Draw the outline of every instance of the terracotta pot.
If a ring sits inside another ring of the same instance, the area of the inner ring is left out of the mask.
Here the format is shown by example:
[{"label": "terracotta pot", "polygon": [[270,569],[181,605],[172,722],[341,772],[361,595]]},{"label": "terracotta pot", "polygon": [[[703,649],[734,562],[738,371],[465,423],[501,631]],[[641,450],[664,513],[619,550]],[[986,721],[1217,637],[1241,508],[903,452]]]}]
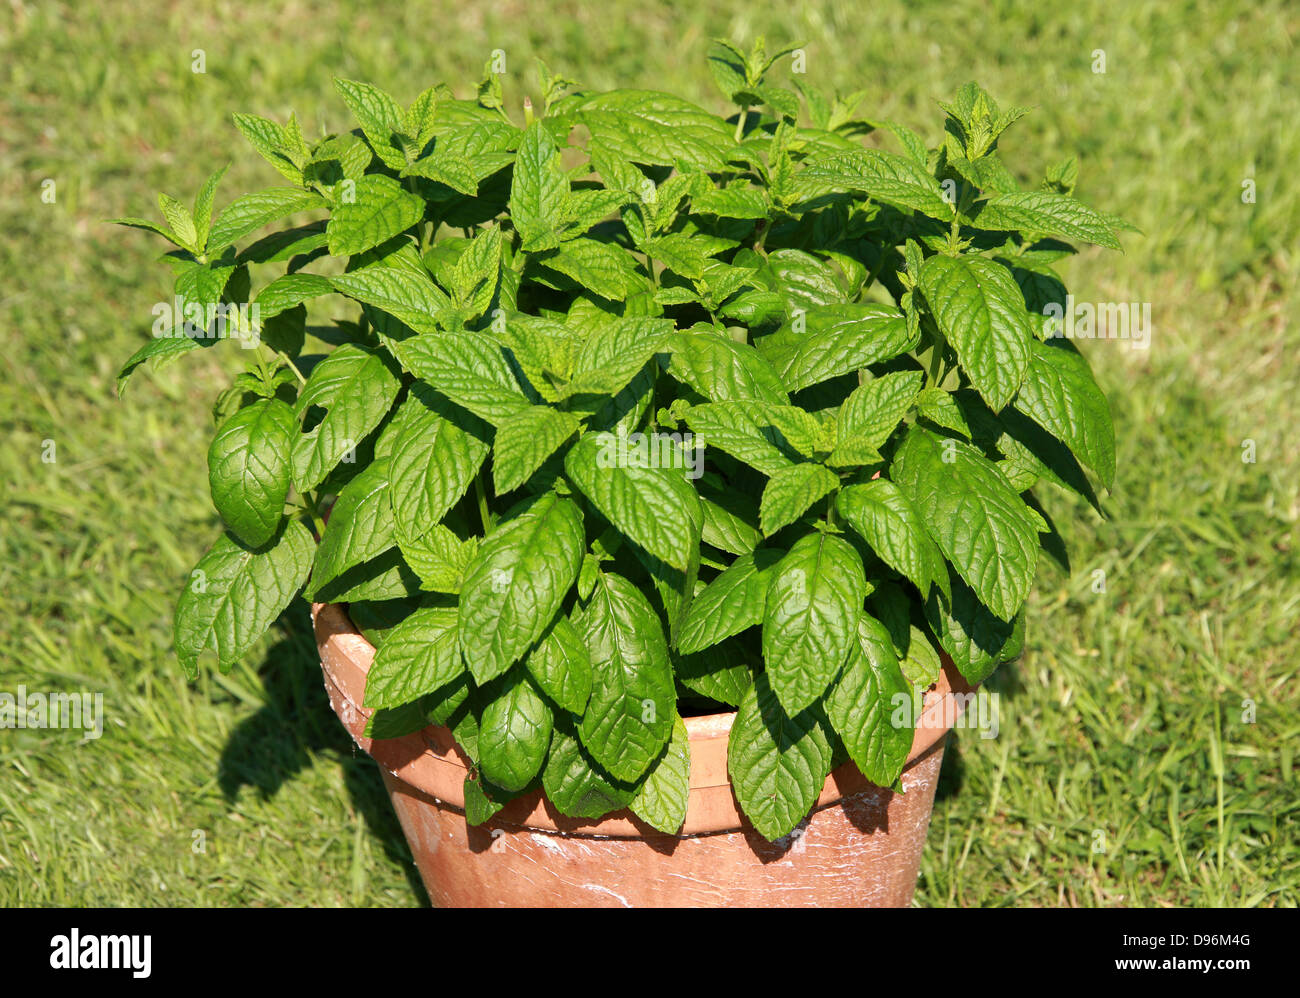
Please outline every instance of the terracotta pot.
[{"label": "terracotta pot", "polygon": [[327,690],[334,710],[357,744],[377,761],[432,903],[437,907],[738,906],[907,906],[911,900],[930,816],[946,735],[962,704],[952,694],[970,691],[950,662],[924,699],[924,710],[902,778],[904,795],[873,786],[849,762],[830,774],[813,813],[794,832],[774,844],[766,841],[739,812],[727,775],[727,739],[734,712],[685,719],[691,745],[691,784],[688,814],[680,835],[663,835],[624,810],[595,821],[565,818],[537,792],[515,799],[485,826],[468,826],[463,814],[463,784],[469,764],[446,728],[434,726],[401,738],[374,741],[363,734],[369,711],[362,708],[365,679],[375,651],[338,605],[315,605],[312,616]]}]

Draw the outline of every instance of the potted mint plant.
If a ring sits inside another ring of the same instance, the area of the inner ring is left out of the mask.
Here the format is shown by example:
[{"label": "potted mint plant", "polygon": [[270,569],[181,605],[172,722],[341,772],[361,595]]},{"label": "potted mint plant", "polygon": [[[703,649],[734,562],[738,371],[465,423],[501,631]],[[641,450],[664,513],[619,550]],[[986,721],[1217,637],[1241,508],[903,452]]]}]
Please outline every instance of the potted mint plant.
[{"label": "potted mint plant", "polygon": [[[959,89],[934,146],[902,125],[853,117],[859,101],[769,82],[783,56],[717,42],[709,66],[734,107],[720,116],[674,96],[644,91],[588,92],[540,67],[540,105],[525,103],[522,124],[506,114],[499,78],[489,71],[472,101],[435,86],[406,106],[367,83],[336,82],[359,128],[308,140],[299,126],[241,113],[234,123],[286,183],[238,197],[212,218],[221,170],[205,183],[192,209],[164,195],[164,226],[128,218],[173,242],[174,304],[121,374],[235,340],[245,368],[217,401],[209,466],[212,500],[226,528],[195,568],[175,611],[175,650],[191,676],[205,652],[230,668],[300,593],[313,603],[327,687],[342,721],[379,763],[431,894],[440,904],[905,904],[911,896],[953,700],[1020,652],[1038,554],[1055,534],[1031,490],[1044,483],[1096,500],[1115,475],[1114,432],[1106,401],[1081,354],[1049,322],[1066,293],[1055,268],[1080,241],[1117,249],[1121,222],[1075,201],[1070,163],[1025,187],[1002,161],[1001,136],[1025,109],[1003,109],[976,84]],[[308,326],[308,305],[342,315],[330,327]]]}]

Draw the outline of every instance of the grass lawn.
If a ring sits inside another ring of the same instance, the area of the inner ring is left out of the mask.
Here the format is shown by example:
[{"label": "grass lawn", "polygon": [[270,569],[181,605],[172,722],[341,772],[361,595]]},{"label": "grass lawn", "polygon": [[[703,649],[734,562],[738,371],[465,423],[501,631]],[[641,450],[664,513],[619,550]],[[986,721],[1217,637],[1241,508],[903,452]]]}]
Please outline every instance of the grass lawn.
[{"label": "grass lawn", "polygon": [[171,295],[158,240],[102,224],[102,218],[153,214],[159,189],[188,200],[211,169],[233,159],[223,196],[280,182],[232,127],[231,111],[300,117],[309,133],[345,122],[332,75],[371,80],[405,101],[439,80],[468,96],[491,49],[505,50],[513,109],[532,82],[533,56],[589,85],[665,88],[720,110],[703,58],[709,37],[806,43],[809,80],[828,89],[865,90],[867,116],[900,120],[935,143],[943,119],[935,104],[973,77],[1004,102],[1034,106],[1001,143],[1028,181],[1068,154],[1080,157],[1080,198],[1133,220],[1145,234],[1125,236],[1126,255],[1088,250],[1065,268],[1077,300],[1150,303],[1153,329],[1149,350],[1115,339],[1083,345],[1114,407],[1120,474],[1104,520],[1058,493],[1046,505],[1073,550],[1072,573],[1041,566],[1024,658],[990,683],[1002,696],[998,738],[960,731],[951,740],[916,898],[917,905],[1293,906],[1300,902],[1300,799],[1293,755],[1300,736],[1300,294],[1300,206],[1293,175],[1300,158],[1300,10],[1283,0],[1252,3],[979,2],[776,5],[720,0],[703,3],[460,4],[14,3],[0,11],[0,599],[0,689],[102,691],[106,722],[99,740],[69,730],[0,730],[0,905],[416,905],[426,903],[376,772],[329,712],[303,610],[296,610],[233,672],[186,683],[169,647],[172,599],[218,529],[204,464],[212,398],[241,358],[220,349],[137,378],[122,403],[113,392],[117,367],[148,335],[151,305]]}]

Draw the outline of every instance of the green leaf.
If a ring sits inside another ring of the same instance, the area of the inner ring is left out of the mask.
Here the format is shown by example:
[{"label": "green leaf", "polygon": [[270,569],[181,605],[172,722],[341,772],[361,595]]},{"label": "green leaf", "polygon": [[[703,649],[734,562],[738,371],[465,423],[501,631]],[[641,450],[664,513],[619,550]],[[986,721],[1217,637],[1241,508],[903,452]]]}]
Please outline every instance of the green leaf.
[{"label": "green leaf", "polygon": [[639,458],[640,452],[614,433],[586,433],[568,452],[565,461],[566,474],[600,512],[627,537],[651,554],[677,569],[686,572],[699,545],[703,526],[703,512],[696,491],[683,475],[680,468],[643,466]]},{"label": "green leaf", "polygon": [[242,196],[226,207],[214,221],[208,238],[207,253],[209,257],[215,257],[238,240],[266,224],[296,213],[325,207],[325,201],[315,193],[294,188],[277,187]]},{"label": "green leaf", "polygon": [[733,510],[701,496],[704,519],[702,538],[705,543],[735,555],[744,555],[752,552],[762,539],[762,532]]},{"label": "green leaf", "polygon": [[308,577],[315,545],[309,531],[298,521],[286,521],[273,539],[256,550],[240,543],[230,532],[222,535],[195,566],[177,604],[174,620],[174,644],[180,662],[191,679],[197,675],[197,659],[206,650],[215,651],[221,671],[227,671],[250,649],[287,606]]},{"label": "green leaf", "polygon": [[369,84],[337,78],[334,86],[357,119],[372,147],[386,166],[396,169],[406,164],[406,153],[394,140],[396,133],[402,132],[405,126],[405,114],[395,100],[385,92]]},{"label": "green leaf", "polygon": [[757,406],[748,402],[721,402],[693,406],[685,413],[685,420],[695,434],[702,438],[706,447],[715,447],[751,466],[769,477],[794,463],[782,448],[787,445],[784,437],[760,412],[756,413]]},{"label": "green leaf", "polygon": [[762,219],[767,216],[769,209],[766,198],[762,190],[757,188],[732,186],[727,188],[706,191],[691,198],[691,209],[693,213],[710,214],[725,218],[740,219]]},{"label": "green leaf", "polygon": [[152,338],[133,354],[123,366],[117,377],[116,388],[119,399],[124,393],[125,387],[136,370],[148,361],[153,360],[155,370],[161,369],[181,355],[201,345],[198,340],[182,335],[172,335]]},{"label": "green leaf", "polygon": [[577,622],[591,657],[593,676],[591,696],[579,727],[579,736],[585,749],[616,779],[633,782],[644,774],[669,740],[675,715],[675,689],[663,630],[654,609],[641,592],[623,577],[601,572],[591,599]]},{"label": "green leaf", "polygon": [[929,532],[962,578],[972,587],[980,600],[1002,619],[1009,620],[1023,604],[1033,580],[1038,550],[1037,526],[1024,503],[1001,474],[975,447],[951,438],[941,438],[920,427],[912,427],[895,456],[891,468],[891,478],[916,509]]},{"label": "green leaf", "polygon": [[772,476],[764,489],[760,507],[760,523],[764,535],[769,536],[798,519],[814,504],[839,486],[839,476],[822,465],[813,463],[801,463],[780,470]]},{"label": "green leaf", "polygon": [[755,348],[710,331],[687,331],[673,334],[667,341],[667,373],[713,402],[753,400],[788,405],[789,399],[780,377],[770,364]]},{"label": "green leaf", "polygon": [[789,323],[782,331],[762,339],[759,348],[781,376],[786,387],[793,392],[902,354],[916,346],[917,338],[908,328],[905,317],[895,308],[872,302],[858,304],[821,306],[806,314],[807,331],[802,335],[794,333]]},{"label": "green leaf", "polygon": [[335,256],[347,256],[361,253],[385,242],[419,222],[424,215],[424,201],[418,196],[403,189],[398,181],[380,174],[369,174],[357,181],[351,199],[342,199],[335,206],[327,228],[329,252]]},{"label": "green leaf", "polygon": [[665,94],[638,90],[615,90],[581,100],[573,112],[575,118],[589,129],[592,143],[632,163],[721,171],[735,146],[729,127],[722,119],[682,99]]},{"label": "green leaf", "polygon": [[264,322],[307,301],[334,291],[334,286],[329,278],[313,274],[296,272],[281,276],[264,287],[258,294],[255,300],[261,320]]},{"label": "green leaf", "polygon": [[847,660],[868,589],[861,560],[847,540],[818,531],[800,538],[775,568],[768,587],[762,633],[763,654],[772,688],[788,715],[798,714],[821,697]]},{"label": "green leaf", "polygon": [[1021,231],[1092,243],[1120,251],[1121,246],[1105,216],[1067,195],[1046,191],[995,194],[986,201],[975,216],[975,222],[980,228],[1001,231]]},{"label": "green leaf", "polygon": [[1008,620],[999,619],[987,608],[970,588],[958,579],[954,582],[950,607],[932,596],[925,606],[927,623],[964,678],[971,683],[979,683],[988,677],[1002,661],[1013,656],[1003,652],[1013,640],[1017,626],[1023,626],[1023,612]]},{"label": "green leaf", "polygon": [[401,342],[399,358],[403,366],[461,407],[498,427],[509,417],[527,409],[531,404],[511,370],[499,343],[487,334],[470,332],[447,332],[438,334],[426,334]]},{"label": "green leaf", "polygon": [[232,116],[236,126],[259,154],[287,179],[301,187],[304,179],[302,170],[295,165],[289,153],[283,126],[254,114],[237,113]]},{"label": "green leaf", "polygon": [[377,264],[330,278],[336,290],[365,304],[372,306],[404,323],[417,333],[431,334],[439,328],[434,318],[451,307],[451,301],[434,283],[427,273],[385,266]]},{"label": "green leaf", "polygon": [[1098,476],[1107,489],[1112,488],[1115,470],[1115,447],[1114,430],[1108,402],[1096,384],[1087,362],[1072,345],[1033,341],[1028,371],[1015,400],[1015,407],[1067,445],[1075,456]]},{"label": "green leaf", "polygon": [[489,698],[480,718],[478,745],[481,771],[488,780],[509,791],[523,790],[541,770],[550,744],[554,716],[523,665],[517,665],[486,689],[485,695]]},{"label": "green leaf", "polygon": [[390,495],[397,536],[404,541],[415,541],[436,525],[465,493],[487,456],[489,430],[482,422],[452,405],[425,385],[415,384],[403,408],[411,413],[396,434],[393,444],[390,469]]},{"label": "green leaf", "polygon": [[579,429],[580,423],[576,415],[545,406],[531,406],[505,418],[499,423],[493,445],[493,476],[496,494],[501,495],[522,486],[554,452]]},{"label": "green leaf", "polygon": [[165,194],[159,194],[159,207],[170,229],[182,246],[196,253],[201,251],[197,241],[197,232],[191,210],[175,199]]},{"label": "green leaf", "polygon": [[735,641],[725,641],[700,653],[679,657],[674,660],[674,670],[677,680],[687,689],[721,703],[734,707],[739,705],[752,684],[755,670],[749,663],[758,656],[749,653]]},{"label": "green leaf", "polygon": [[516,155],[508,210],[511,220],[522,239],[522,248],[527,251],[548,249],[558,245],[557,230],[563,220],[563,213],[569,191],[569,182],[559,162],[559,151],[548,130],[538,121],[527,128]]},{"label": "green leaf", "polygon": [[195,242],[200,251],[206,247],[211,226],[213,203],[217,187],[229,167],[224,166],[208,177],[196,198],[193,212],[193,216],[196,233]]},{"label": "green leaf", "polygon": [[772,570],[778,558],[777,552],[761,549],[753,553],[740,556],[701,591],[693,600],[682,625],[677,642],[677,650],[687,655],[702,651],[763,621],[765,611],[767,590]]},{"label": "green leaf", "polygon": [[885,443],[917,400],[924,378],[920,372],[904,371],[880,376],[856,388],[841,407],[837,416],[837,434],[840,441],[856,440],[869,447],[878,448]]},{"label": "green leaf", "polygon": [[474,826],[481,825],[487,822],[504,807],[504,803],[500,803],[485,790],[482,780],[467,776],[463,784],[464,809],[467,823]]},{"label": "green leaf", "polygon": [[536,499],[502,522],[483,540],[467,571],[460,596],[460,643],[475,682],[481,685],[503,673],[524,654],[548,628],[577,577],[585,545],[582,518],[575,504],[552,493]]},{"label": "green leaf", "polygon": [[759,672],[739,708],[730,733],[728,748],[728,769],[734,793],[746,816],[763,836],[772,842],[790,833],[815,805],[832,767],[832,752],[829,739],[814,711],[806,711],[793,717],[786,713],[769,685],[769,675]]},{"label": "green leaf", "polygon": [[291,448],[297,429],[292,409],[279,399],[264,399],[241,409],[225,422],[214,438],[208,452],[209,481],[213,502],[226,525],[238,539],[251,547],[260,547],[272,538],[280,523],[291,480]]},{"label": "green leaf", "polygon": [[971,431],[963,412],[951,393],[940,387],[934,386],[921,392],[916,400],[919,416],[945,429],[951,430],[967,440],[971,440]]},{"label": "green leaf", "polygon": [[884,478],[842,489],[837,499],[837,508],[843,517],[885,563],[915,583],[923,598],[935,584],[950,599],[947,568],[941,551],[929,535],[918,512],[893,482]]},{"label": "green leaf", "polygon": [[295,438],[292,452],[294,484],[300,492],[312,491],[377,426],[396,398],[401,385],[390,361],[358,344],[344,344],[336,349],[313,369],[296,402],[295,415],[301,420],[313,406],[327,411],[318,425]]},{"label": "green leaf", "polygon": [[900,667],[889,633],[879,621],[862,612],[858,621],[856,638],[843,672],[826,698],[825,710],[830,723],[843,742],[852,760],[867,779],[881,787],[890,788],[899,778],[912,746],[914,731],[911,724],[894,724],[899,707],[906,707],[910,719],[911,688]]},{"label": "green leaf", "polygon": [[991,260],[976,256],[951,257],[939,255],[929,258],[921,268],[920,287],[943,334],[953,346],[970,381],[994,410],[1000,410],[1017,393],[1028,367],[1033,331],[1021,292],[1006,268]]},{"label": "green leaf", "polygon": [[417,609],[386,633],[366,678],[364,704],[365,708],[391,708],[415,701],[428,694],[441,690],[466,673],[457,638],[457,611],[455,607],[425,607]]},{"label": "green leaf", "polygon": [[646,775],[629,808],[640,818],[658,830],[667,834],[675,834],[683,825],[689,805],[690,783],[690,741],[684,722],[679,718],[675,718],[669,743],[664,752]]},{"label": "green leaf", "polygon": [[831,160],[809,163],[800,175],[800,180],[824,183],[832,190],[863,191],[875,199],[902,209],[918,211],[944,222],[952,221],[955,213],[938,182],[922,166],[910,159],[880,150],[865,149],[852,153],[840,153]]},{"label": "green leaf", "polygon": [[574,368],[572,378],[563,393],[568,396],[587,394],[615,395],[627,386],[656,354],[666,345],[673,326],[671,320],[641,317],[626,317],[599,324],[589,332],[573,359]]},{"label": "green leaf", "polygon": [[564,815],[577,818],[596,819],[627,806],[636,792],[632,786],[618,781],[603,771],[582,746],[570,722],[561,715],[555,718],[551,749],[546,761],[542,779],[545,796]]},{"label": "green leaf", "polygon": [[582,635],[569,617],[560,615],[556,619],[525,660],[527,668],[543,692],[558,706],[576,715],[583,715],[590,697],[593,679],[590,655]]},{"label": "green leaf", "polygon": [[342,488],[333,506],[316,554],[309,590],[312,595],[353,567],[369,561],[388,550],[396,543],[393,508],[389,493],[390,460],[386,458],[376,458]]},{"label": "green leaf", "polygon": [[402,557],[419,577],[422,590],[459,595],[465,571],[477,550],[477,538],[471,537],[463,540],[443,524],[437,524],[416,538],[399,536],[398,542]]},{"label": "green leaf", "polygon": [[583,237],[567,241],[557,248],[538,255],[533,258],[538,265],[557,272],[594,294],[611,301],[622,302],[627,296],[645,288],[645,279],[636,271],[637,261],[630,252],[617,245]]}]

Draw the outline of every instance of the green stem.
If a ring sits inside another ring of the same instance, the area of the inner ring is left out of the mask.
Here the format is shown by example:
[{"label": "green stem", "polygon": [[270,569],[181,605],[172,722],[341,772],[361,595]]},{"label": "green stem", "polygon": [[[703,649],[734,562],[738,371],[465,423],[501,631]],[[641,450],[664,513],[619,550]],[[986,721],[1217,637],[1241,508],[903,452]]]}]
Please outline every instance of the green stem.
[{"label": "green stem", "polygon": [[736,128],[734,138],[738,144],[743,138],[744,127],[747,117],[748,109],[748,105],[742,107],[739,114]]},{"label": "green stem", "polygon": [[486,492],[481,472],[475,476],[474,483],[479,512],[485,536],[491,531],[491,516],[488,506]]},{"label": "green stem", "polygon": [[306,386],[307,382],[304,376],[293,360],[280,350],[274,352],[289,366],[298,379],[301,385]]}]

